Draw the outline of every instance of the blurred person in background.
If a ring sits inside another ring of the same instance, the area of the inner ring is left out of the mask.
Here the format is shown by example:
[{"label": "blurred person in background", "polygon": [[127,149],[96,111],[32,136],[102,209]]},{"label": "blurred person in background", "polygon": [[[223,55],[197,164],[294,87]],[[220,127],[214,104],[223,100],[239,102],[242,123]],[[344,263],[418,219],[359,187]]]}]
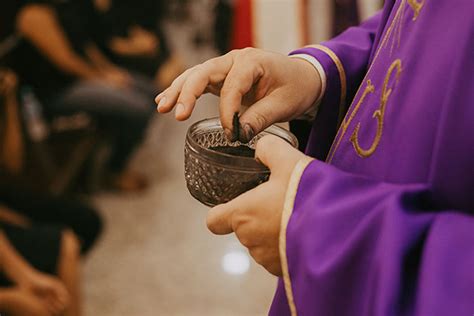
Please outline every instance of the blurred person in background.
[{"label": "blurred person in background", "polygon": [[14,73],[6,69],[0,69],[0,146],[2,155],[0,157],[0,311],[12,315],[80,315],[79,272],[79,264],[80,254],[89,251],[99,235],[102,226],[101,221],[96,211],[82,203],[74,201],[49,197],[43,194],[35,194],[18,184],[16,176],[21,173],[23,157],[22,132],[17,99],[17,80]]},{"label": "blurred person in background", "polygon": [[22,170],[24,154],[23,135],[19,114],[20,110],[17,100],[17,81],[16,76],[12,71],[5,69],[0,69],[0,191],[0,205],[4,206],[0,211],[0,219],[14,219],[11,223],[27,228],[36,224],[51,224],[65,227],[74,231],[80,240],[82,253],[86,253],[93,245],[102,231],[102,222],[96,210],[83,202],[74,199],[53,197],[43,193],[37,193],[24,186],[19,176]]},{"label": "blurred person in background", "polygon": [[110,62],[95,44],[100,38],[100,21],[95,7],[99,1],[83,0],[58,1],[54,0],[17,0],[15,11],[17,32],[26,39],[15,52],[13,66],[24,84],[32,87],[42,102],[47,115],[53,116],[83,112],[87,113],[95,119],[101,132],[112,138],[113,148],[109,165],[110,171],[109,184],[116,189],[127,191],[136,191],[144,188],[147,182],[145,177],[127,169],[127,163],[136,146],[141,142],[151,117],[152,109],[150,98],[158,89],[148,80],[141,76],[133,75],[126,70]]},{"label": "blurred person in background", "polygon": [[49,227],[37,227],[33,229],[18,231],[0,222],[0,313],[15,316],[53,316],[57,315],[74,316],[80,315],[79,288],[79,250],[76,237],[71,232],[55,230]]},{"label": "blurred person in background", "polygon": [[168,45],[162,22],[163,18],[166,13],[167,7],[164,1],[148,0],[133,1],[129,0],[95,0],[95,7],[100,23],[97,32],[99,36],[98,44],[100,48],[111,61],[133,72],[137,72],[153,79],[159,89],[166,87],[182,72],[183,67],[179,57],[171,52]]}]

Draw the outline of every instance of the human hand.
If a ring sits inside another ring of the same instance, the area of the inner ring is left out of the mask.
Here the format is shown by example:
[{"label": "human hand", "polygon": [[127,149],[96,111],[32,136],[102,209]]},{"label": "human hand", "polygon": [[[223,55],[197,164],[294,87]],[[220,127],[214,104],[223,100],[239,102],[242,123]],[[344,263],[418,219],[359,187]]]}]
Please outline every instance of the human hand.
[{"label": "human hand", "polygon": [[51,305],[46,301],[39,298],[33,294],[17,287],[0,290],[0,310],[7,313],[9,315],[21,315],[44,316],[52,316],[61,315],[64,311],[64,309],[58,309]]},{"label": "human hand", "polygon": [[122,89],[125,88],[129,87],[131,80],[130,74],[125,70],[123,70],[117,67],[109,67],[101,71],[101,79],[107,84],[114,87]]},{"label": "human hand", "polygon": [[133,27],[129,33],[129,37],[124,38],[122,37],[116,37],[111,40],[109,44],[109,48],[114,52],[119,55],[126,56],[153,56],[158,53],[159,45],[159,41],[156,35],[142,28],[138,27]]},{"label": "human hand", "polygon": [[210,231],[216,234],[229,234],[234,232],[241,243],[248,248],[251,256],[268,271],[277,276],[282,274],[279,251],[279,238],[282,213],[287,189],[293,169],[300,160],[309,158],[284,141],[274,136],[265,136],[259,140],[256,146],[256,158],[268,167],[271,172],[269,181],[262,184],[227,203],[216,206],[209,211],[207,219],[207,225]]},{"label": "human hand", "polygon": [[[209,60],[186,71],[173,81],[172,85],[157,96],[158,112],[163,113],[169,112],[175,107],[175,118],[181,121],[189,118],[194,108],[197,99],[203,94],[209,92],[221,97],[219,106],[221,122],[228,138],[236,140],[234,135],[238,135],[241,141],[246,142],[261,131],[275,122],[288,121],[305,113],[321,93],[321,78],[313,66],[303,60],[252,48],[247,48],[242,50],[235,50],[223,56]],[[235,113],[240,113],[240,127],[238,132],[233,130],[233,118]]]},{"label": "human hand", "polygon": [[68,306],[69,302],[69,295],[63,283],[57,278],[35,270],[31,270],[26,273],[25,274],[18,283],[19,288],[34,295],[43,301],[47,305],[49,309],[55,312],[54,314],[58,314]]}]

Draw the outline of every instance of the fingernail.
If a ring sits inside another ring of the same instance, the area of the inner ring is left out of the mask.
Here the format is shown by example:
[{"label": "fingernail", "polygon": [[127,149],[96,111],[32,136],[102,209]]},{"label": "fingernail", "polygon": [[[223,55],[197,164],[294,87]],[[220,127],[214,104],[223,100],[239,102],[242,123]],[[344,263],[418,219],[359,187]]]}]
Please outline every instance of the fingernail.
[{"label": "fingernail", "polygon": [[246,142],[248,142],[252,140],[254,138],[255,134],[252,127],[248,124],[244,124],[243,128],[245,137],[246,138]]},{"label": "fingernail", "polygon": [[233,134],[230,129],[226,128],[224,128],[224,132],[226,136],[227,139],[232,141],[233,135]]},{"label": "fingernail", "polygon": [[158,104],[158,107],[157,107],[159,111],[165,104],[166,102],[166,97],[164,97],[162,98],[161,99]]},{"label": "fingernail", "polygon": [[176,107],[175,114],[178,116],[182,115],[185,109],[184,105],[182,103],[178,103]]}]

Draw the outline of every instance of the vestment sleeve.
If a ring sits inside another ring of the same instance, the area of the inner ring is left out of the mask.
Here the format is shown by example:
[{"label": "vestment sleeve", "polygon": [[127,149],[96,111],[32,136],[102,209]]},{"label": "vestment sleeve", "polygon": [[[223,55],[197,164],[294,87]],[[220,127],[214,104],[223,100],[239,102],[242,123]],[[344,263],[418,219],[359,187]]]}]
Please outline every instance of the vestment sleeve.
[{"label": "vestment sleeve", "polygon": [[327,87],[325,93],[324,103],[338,104],[350,102],[365,73],[367,72],[368,63],[370,58],[376,33],[380,24],[381,16],[381,12],[359,26],[350,28],[346,31],[338,36],[326,42],[322,42],[321,44],[308,46],[291,52],[290,55],[304,54],[314,57],[323,66],[327,79]]},{"label": "vestment sleeve", "polygon": [[321,149],[321,153],[309,153],[320,159],[324,159],[325,154],[327,153],[338,128],[368,68],[369,63],[374,47],[375,39],[382,20],[382,13],[379,13],[359,26],[350,28],[346,31],[338,36],[326,42],[316,45],[308,46],[291,52],[289,56],[298,55],[306,55],[316,59],[324,70],[326,79],[326,86],[322,101],[314,104],[318,106],[316,118],[313,122],[313,126],[318,127],[318,145]]},{"label": "vestment sleeve", "polygon": [[434,204],[430,188],[422,184],[395,184],[383,182],[346,172],[317,160],[306,164],[298,164],[293,173],[287,194],[281,229],[280,246],[283,274],[270,314],[281,315],[282,310],[294,315],[468,315],[474,310],[474,210],[444,209]]}]

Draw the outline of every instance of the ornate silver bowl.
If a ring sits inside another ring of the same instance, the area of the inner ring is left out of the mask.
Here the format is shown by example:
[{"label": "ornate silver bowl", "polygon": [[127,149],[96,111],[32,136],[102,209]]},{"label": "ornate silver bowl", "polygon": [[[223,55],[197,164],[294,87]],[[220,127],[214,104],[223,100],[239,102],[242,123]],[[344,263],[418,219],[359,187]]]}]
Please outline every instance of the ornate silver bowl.
[{"label": "ornate silver bowl", "polygon": [[185,176],[187,187],[192,196],[207,206],[213,206],[227,202],[268,180],[270,173],[269,169],[252,157],[238,156],[210,149],[217,147],[232,147],[247,146],[254,150],[257,140],[266,135],[272,134],[282,138],[296,148],[298,147],[298,142],[295,136],[283,128],[273,125],[253,138],[247,145],[238,141],[232,142],[227,139],[221,126],[219,118],[212,118],[200,121],[192,125],[188,130],[185,143]]}]

